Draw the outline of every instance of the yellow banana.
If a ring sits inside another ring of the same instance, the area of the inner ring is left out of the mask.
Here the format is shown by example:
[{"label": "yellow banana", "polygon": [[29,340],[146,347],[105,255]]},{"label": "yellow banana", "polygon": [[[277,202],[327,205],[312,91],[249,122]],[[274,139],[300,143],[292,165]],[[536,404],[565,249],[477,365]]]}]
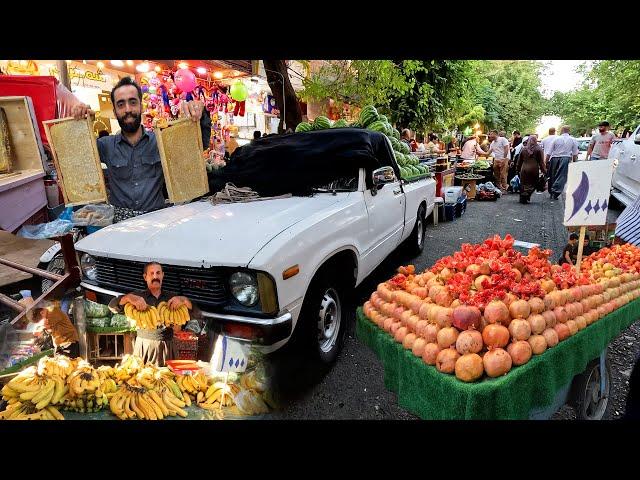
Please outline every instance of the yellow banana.
[{"label": "yellow banana", "polygon": [[44,390],[40,389],[38,390],[31,391],[27,391],[25,392],[20,394],[20,399],[24,401],[27,401],[31,400],[37,396],[41,395],[43,391]]},{"label": "yellow banana", "polygon": [[53,386],[49,388],[48,387],[47,392],[43,398],[36,404],[36,409],[41,410],[45,408],[49,404],[54,393],[54,389]]},{"label": "yellow banana", "polygon": [[9,398],[14,398],[19,397],[19,393],[12,388],[11,388],[9,384],[5,384],[0,391],[4,397]]},{"label": "yellow banana", "polygon": [[139,405],[144,412],[147,419],[152,420],[156,420],[158,419],[153,408],[144,397],[142,394],[138,394],[136,399]]},{"label": "yellow banana", "polygon": [[196,399],[196,403],[199,404],[203,402],[204,398],[204,394],[201,390],[200,392],[198,392]]},{"label": "yellow banana", "polygon": [[132,396],[131,394],[127,393],[125,396],[125,400],[123,405],[125,414],[126,414],[129,419],[133,419],[134,418],[136,414],[130,408],[130,404]]},{"label": "yellow banana", "polygon": [[151,407],[158,420],[163,420],[164,416],[163,412],[159,405],[157,405],[155,401],[149,396],[148,392],[144,392],[146,393],[141,394],[141,396]]},{"label": "yellow banana", "polygon": [[51,405],[50,405],[46,407],[46,410],[52,415],[55,420],[64,420],[64,417],[60,411],[55,407]]},{"label": "yellow banana", "polygon": [[192,402],[191,403],[191,398],[189,394],[186,394],[184,397],[185,405],[187,406],[191,406]]},{"label": "yellow banana", "polygon": [[131,396],[130,403],[131,407],[139,419],[143,420],[146,418],[144,413],[138,404],[137,396],[132,394]]},{"label": "yellow banana", "polygon": [[124,413],[122,409],[121,407],[120,409],[119,403],[122,399],[122,390],[118,390],[111,398],[109,403],[110,409],[115,415],[122,419],[122,417]]},{"label": "yellow banana", "polygon": [[149,397],[158,405],[158,406],[162,412],[163,416],[165,417],[169,416],[169,412],[167,407],[163,401],[155,390],[152,390],[148,392]]},{"label": "yellow banana", "polygon": [[187,416],[187,412],[181,408],[180,403],[185,404],[181,402],[173,397],[173,398],[165,391],[163,394],[163,399],[170,410],[175,411],[179,416],[183,417],[183,418]]}]

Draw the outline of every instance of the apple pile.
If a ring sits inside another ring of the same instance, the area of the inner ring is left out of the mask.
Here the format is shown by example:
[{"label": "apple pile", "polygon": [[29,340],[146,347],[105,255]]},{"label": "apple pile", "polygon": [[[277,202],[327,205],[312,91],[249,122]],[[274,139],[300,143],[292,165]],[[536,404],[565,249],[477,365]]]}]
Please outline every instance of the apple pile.
[{"label": "apple pile", "polygon": [[640,264],[640,248],[627,245],[598,252],[585,259],[579,277],[571,266],[551,265],[548,260],[550,250],[531,249],[526,256],[513,249],[513,238],[508,234],[504,239],[496,236],[478,245],[463,244],[460,251],[438,260],[432,268],[422,273],[416,273],[413,265],[400,267],[396,276],[378,286],[363,308],[365,316],[429,365],[446,374],[455,374],[461,381],[474,382],[485,376],[496,377],[507,374],[512,367],[522,365],[610,313],[640,296],[640,276],[636,263]]}]

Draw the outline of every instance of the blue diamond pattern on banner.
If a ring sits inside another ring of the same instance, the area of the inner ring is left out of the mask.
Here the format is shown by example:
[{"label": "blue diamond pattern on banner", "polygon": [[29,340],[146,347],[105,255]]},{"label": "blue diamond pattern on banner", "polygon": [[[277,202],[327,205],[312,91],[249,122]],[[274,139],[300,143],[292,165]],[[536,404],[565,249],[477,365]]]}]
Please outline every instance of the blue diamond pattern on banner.
[{"label": "blue diamond pattern on banner", "polygon": [[229,367],[232,367],[233,365],[233,360],[234,359],[230,358],[229,363]]},{"label": "blue diamond pattern on banner", "polygon": [[245,361],[244,363],[244,359],[243,358],[240,365],[243,367],[244,367]]},{"label": "blue diamond pattern on banner", "polygon": [[599,200],[597,200],[595,205],[594,206],[594,212],[597,213],[600,209]]},{"label": "blue diamond pattern on banner", "polygon": [[239,359],[237,359],[235,363],[235,367],[238,368],[239,364]]},{"label": "blue diamond pattern on banner", "polygon": [[606,210],[608,206],[607,200],[605,199],[601,207],[604,210]]},{"label": "blue diamond pattern on banner", "polygon": [[590,199],[587,205],[586,204],[585,210],[587,213],[588,215],[590,212],[593,208],[591,204],[591,203]]}]

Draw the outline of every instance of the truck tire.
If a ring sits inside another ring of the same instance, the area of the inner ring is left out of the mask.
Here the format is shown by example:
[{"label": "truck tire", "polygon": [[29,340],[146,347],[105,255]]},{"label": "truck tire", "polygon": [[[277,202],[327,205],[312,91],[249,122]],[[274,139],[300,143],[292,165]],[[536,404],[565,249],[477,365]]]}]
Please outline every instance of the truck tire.
[{"label": "truck tire", "polygon": [[[589,363],[587,367],[583,373],[575,377],[572,386],[572,397],[570,402],[576,410],[577,420],[601,420],[604,416],[607,409],[609,397],[611,381],[611,373],[609,360],[605,357],[605,367],[604,372],[601,371],[599,358],[598,358]],[[604,376],[604,390],[601,390],[600,383],[601,376]]]},{"label": "truck tire", "polygon": [[[43,269],[52,273],[63,275],[65,272],[65,265],[63,253],[59,251]],[[55,282],[49,279],[43,278],[41,284],[41,288],[43,293],[49,289],[53,286]]]},{"label": "truck tire", "polygon": [[425,243],[425,232],[426,228],[425,213],[425,209],[424,205],[420,205],[418,211],[415,225],[411,234],[406,241],[406,246],[407,252],[414,256],[418,256],[423,252]]},{"label": "truck tire", "polygon": [[304,300],[299,320],[300,324],[299,339],[304,348],[304,354],[310,356],[313,361],[327,366],[334,363],[343,344],[348,314],[347,289],[344,285],[338,272],[332,269],[322,269],[312,281]]}]

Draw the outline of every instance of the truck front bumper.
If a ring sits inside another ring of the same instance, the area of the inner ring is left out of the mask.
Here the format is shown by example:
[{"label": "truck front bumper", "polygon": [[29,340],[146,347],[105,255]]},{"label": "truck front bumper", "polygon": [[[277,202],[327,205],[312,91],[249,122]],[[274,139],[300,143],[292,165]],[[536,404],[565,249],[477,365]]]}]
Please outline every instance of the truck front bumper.
[{"label": "truck front bumper", "polygon": [[[261,318],[218,313],[201,310],[203,316],[214,330],[223,333],[228,336],[243,341],[249,341],[258,345],[267,347],[287,339],[291,336],[293,327],[293,317],[288,311],[275,318]],[[122,295],[123,293],[105,289],[85,282],[81,282],[82,287],[95,293],[99,303],[108,304],[112,298]]]}]

